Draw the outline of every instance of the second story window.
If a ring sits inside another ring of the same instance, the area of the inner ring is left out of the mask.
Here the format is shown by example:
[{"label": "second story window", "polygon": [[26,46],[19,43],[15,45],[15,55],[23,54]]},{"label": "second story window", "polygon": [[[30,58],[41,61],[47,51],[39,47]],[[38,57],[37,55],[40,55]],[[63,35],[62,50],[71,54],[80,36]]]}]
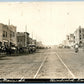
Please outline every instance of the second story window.
[{"label": "second story window", "polygon": [[3,31],[3,37],[5,37],[5,31]]},{"label": "second story window", "polygon": [[3,31],[3,37],[7,37],[7,32],[5,31]]},{"label": "second story window", "polygon": [[11,31],[10,32],[10,38],[15,37],[15,32]]},{"label": "second story window", "polygon": [[7,31],[6,33],[6,38],[7,36]]},{"label": "second story window", "polygon": [[13,37],[15,37],[15,33],[13,31]]},{"label": "second story window", "polygon": [[7,37],[7,32],[5,31],[3,31],[3,37]]},{"label": "second story window", "polygon": [[12,31],[10,31],[10,38],[12,38]]},{"label": "second story window", "polygon": [[81,33],[81,29],[80,28],[79,33]]}]

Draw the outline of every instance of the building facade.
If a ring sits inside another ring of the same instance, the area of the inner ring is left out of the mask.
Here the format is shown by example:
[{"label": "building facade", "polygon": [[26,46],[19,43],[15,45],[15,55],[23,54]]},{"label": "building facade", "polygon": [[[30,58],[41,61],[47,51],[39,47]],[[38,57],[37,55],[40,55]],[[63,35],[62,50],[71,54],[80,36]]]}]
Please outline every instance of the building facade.
[{"label": "building facade", "polygon": [[29,37],[29,44],[33,44],[36,45],[36,40]]},{"label": "building facade", "polygon": [[80,25],[78,29],[76,29],[75,33],[74,31],[75,40],[75,44],[79,44],[80,48],[84,43],[84,29],[83,27],[82,29]]},{"label": "building facade", "polygon": [[61,43],[65,46],[74,47],[74,45],[75,39],[74,34],[70,34],[66,36],[66,40],[65,40]]},{"label": "building facade", "polygon": [[36,40],[34,38],[32,41],[32,44],[36,45]]},{"label": "building facade", "polygon": [[37,41],[36,44],[37,47],[43,47],[43,45],[41,41]]},{"label": "building facade", "polygon": [[10,46],[17,46],[17,42],[16,33],[16,27],[12,25],[9,25],[10,37]]},{"label": "building facade", "polygon": [[12,46],[17,46],[16,35],[16,27],[12,25],[5,25],[1,23],[0,24],[0,46],[5,46],[5,47],[10,46],[14,45]]},{"label": "building facade", "polygon": [[75,38],[74,34],[69,34],[69,45],[70,47],[74,47],[75,39]]},{"label": "building facade", "polygon": [[32,44],[32,41],[33,39],[29,37],[29,44]]},{"label": "building facade", "polygon": [[17,46],[21,48],[22,47],[28,47],[29,41],[29,33],[27,32],[17,32]]}]

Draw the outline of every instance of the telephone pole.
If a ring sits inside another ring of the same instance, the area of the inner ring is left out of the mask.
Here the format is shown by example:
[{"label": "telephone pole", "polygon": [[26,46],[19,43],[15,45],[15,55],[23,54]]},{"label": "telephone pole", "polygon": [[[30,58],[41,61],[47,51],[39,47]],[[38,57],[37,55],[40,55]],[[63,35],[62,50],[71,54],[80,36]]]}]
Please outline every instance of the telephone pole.
[{"label": "telephone pole", "polygon": [[8,25],[10,25],[10,18],[8,21]]},{"label": "telephone pole", "polygon": [[25,32],[27,32],[27,25],[25,25]]},{"label": "telephone pole", "polygon": [[33,38],[33,31],[32,33],[32,40]]}]

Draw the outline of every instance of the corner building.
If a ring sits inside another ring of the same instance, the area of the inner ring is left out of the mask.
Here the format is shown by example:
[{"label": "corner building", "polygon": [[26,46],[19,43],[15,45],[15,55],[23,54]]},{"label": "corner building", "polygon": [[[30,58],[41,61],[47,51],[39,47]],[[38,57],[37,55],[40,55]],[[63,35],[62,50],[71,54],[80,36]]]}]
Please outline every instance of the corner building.
[{"label": "corner building", "polygon": [[17,46],[16,35],[16,27],[12,25],[7,25],[0,23],[0,46],[7,46],[5,47],[12,46]]}]

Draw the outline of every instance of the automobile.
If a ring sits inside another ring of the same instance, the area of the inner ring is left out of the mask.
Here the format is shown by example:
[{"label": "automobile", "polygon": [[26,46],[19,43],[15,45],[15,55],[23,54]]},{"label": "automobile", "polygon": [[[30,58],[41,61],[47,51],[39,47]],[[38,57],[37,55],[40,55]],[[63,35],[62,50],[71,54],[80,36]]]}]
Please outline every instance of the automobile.
[{"label": "automobile", "polygon": [[63,46],[63,48],[70,48],[70,46]]},{"label": "automobile", "polygon": [[63,45],[59,45],[58,48],[63,48]]},{"label": "automobile", "polygon": [[6,53],[8,54],[12,54],[16,53],[17,49],[16,47],[12,46],[10,48],[10,46],[6,48]]},{"label": "automobile", "polygon": [[29,53],[32,53],[36,51],[36,45],[34,44],[29,44]]}]

